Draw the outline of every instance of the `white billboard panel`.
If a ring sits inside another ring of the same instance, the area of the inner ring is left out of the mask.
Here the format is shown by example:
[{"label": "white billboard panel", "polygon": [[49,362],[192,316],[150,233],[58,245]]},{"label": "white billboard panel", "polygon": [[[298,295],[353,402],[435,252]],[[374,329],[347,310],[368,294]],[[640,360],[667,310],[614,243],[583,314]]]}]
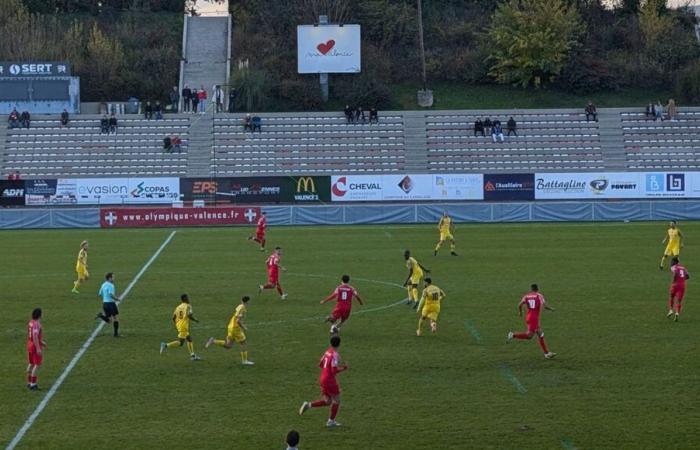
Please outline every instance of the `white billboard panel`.
[{"label": "white billboard panel", "polygon": [[350,202],[355,201],[412,201],[445,200],[483,200],[483,174],[452,174],[442,175],[420,174],[410,174],[408,175],[351,175],[333,176],[331,180],[331,195],[332,201]]},{"label": "white billboard panel", "polygon": [[361,69],[361,34],[360,25],[321,25],[317,26],[309,25],[302,25],[297,27],[298,65],[298,73],[359,73]]},{"label": "white billboard panel", "polygon": [[180,185],[179,178],[167,177],[169,178],[103,178],[79,179],[75,180],[78,204],[169,204],[180,199]]}]

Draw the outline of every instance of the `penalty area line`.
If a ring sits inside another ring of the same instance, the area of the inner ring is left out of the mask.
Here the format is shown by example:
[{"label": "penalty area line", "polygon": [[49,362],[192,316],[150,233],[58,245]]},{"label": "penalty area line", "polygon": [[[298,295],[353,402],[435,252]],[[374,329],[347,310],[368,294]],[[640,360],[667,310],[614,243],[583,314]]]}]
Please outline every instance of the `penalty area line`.
[{"label": "penalty area line", "polygon": [[[93,332],[83,344],[57,379],[42,400],[21,427],[6,448],[6,450],[13,450],[19,443],[26,433],[46,407],[67,377],[74,368],[91,345],[106,323],[101,320]],[[128,285],[122,294],[122,303],[126,298],[132,289],[173,238],[177,231],[172,232],[141,269]]]}]

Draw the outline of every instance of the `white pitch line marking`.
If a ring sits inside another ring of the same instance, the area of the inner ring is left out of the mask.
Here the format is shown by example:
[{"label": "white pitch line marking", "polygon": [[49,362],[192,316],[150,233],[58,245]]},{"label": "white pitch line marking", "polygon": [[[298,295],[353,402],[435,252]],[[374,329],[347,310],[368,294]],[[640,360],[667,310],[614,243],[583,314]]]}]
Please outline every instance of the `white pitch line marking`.
[{"label": "white pitch line marking", "polygon": [[[104,326],[106,322],[100,321],[96,328],[74,356],[36,408],[16,434],[12,440],[6,448],[6,450],[13,450],[19,443],[23,437],[46,407],[67,377],[91,345]],[[177,231],[173,231],[158,249],[144,265],[138,273],[132,280],[123,292],[121,297],[123,303],[129,293],[146,271],[157,258],[173,238]]]}]

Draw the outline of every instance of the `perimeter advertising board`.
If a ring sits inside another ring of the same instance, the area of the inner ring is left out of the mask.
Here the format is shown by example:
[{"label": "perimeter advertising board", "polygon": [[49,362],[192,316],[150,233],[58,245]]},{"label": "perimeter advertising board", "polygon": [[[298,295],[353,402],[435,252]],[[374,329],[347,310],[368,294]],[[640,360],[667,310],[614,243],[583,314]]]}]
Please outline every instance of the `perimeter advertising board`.
[{"label": "perimeter advertising board", "polygon": [[25,203],[25,181],[21,180],[0,180],[0,206],[23,206]]},{"label": "perimeter advertising board", "polygon": [[225,203],[322,203],[330,202],[330,176],[302,176],[300,177],[254,177],[232,178],[190,178],[181,180],[180,188],[184,201],[203,200],[210,202]]},{"label": "perimeter advertising board", "polygon": [[260,208],[252,207],[227,207],[187,208],[157,207],[121,208],[101,208],[100,213],[100,227],[105,228],[167,227],[182,226],[215,226],[238,225],[248,225],[256,222],[260,214]]},{"label": "perimeter advertising board", "polygon": [[77,204],[170,204],[180,200],[180,178],[168,177],[162,178],[101,178],[75,179]]},{"label": "perimeter advertising board", "polygon": [[374,202],[389,201],[418,201],[441,200],[483,200],[482,184],[483,176],[479,174],[454,174],[442,175],[410,174],[408,175],[344,175],[331,177],[331,200],[338,202],[347,202],[370,201]]},{"label": "perimeter advertising board", "polygon": [[535,173],[535,200],[592,199],[620,199],[643,198],[700,198],[700,173],[696,172],[601,172],[597,173]]}]

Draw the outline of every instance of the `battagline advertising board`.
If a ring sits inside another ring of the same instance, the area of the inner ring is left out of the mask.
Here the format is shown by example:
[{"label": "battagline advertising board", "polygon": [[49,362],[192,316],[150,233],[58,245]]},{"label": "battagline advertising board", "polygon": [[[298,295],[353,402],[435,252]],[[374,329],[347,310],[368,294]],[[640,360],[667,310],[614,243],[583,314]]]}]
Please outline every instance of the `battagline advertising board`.
[{"label": "battagline advertising board", "polygon": [[256,222],[260,214],[260,208],[254,207],[234,207],[227,206],[223,207],[189,208],[157,207],[120,208],[122,207],[104,208],[100,209],[100,227],[105,228],[157,227],[194,226],[213,226],[248,225]]},{"label": "battagline advertising board", "polygon": [[590,199],[620,199],[643,198],[700,198],[700,173],[696,172],[600,172],[596,173],[535,173],[535,200]]}]

